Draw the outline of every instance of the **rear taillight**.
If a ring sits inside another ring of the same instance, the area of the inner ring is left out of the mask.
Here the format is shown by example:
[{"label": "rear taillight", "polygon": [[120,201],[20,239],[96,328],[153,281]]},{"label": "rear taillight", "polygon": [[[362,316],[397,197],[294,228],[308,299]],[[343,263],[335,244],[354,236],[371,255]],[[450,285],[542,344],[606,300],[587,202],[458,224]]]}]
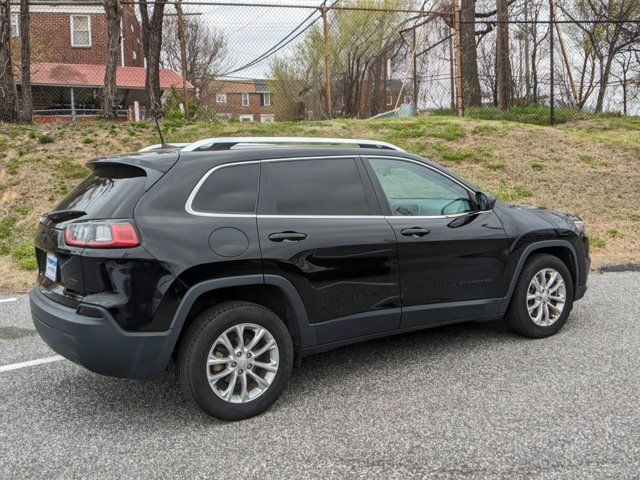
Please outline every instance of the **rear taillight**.
[{"label": "rear taillight", "polygon": [[85,222],[68,225],[70,226],[65,227],[64,233],[65,243],[70,246],[75,246],[91,248],[113,248],[134,247],[140,244],[139,238],[133,224],[122,222],[113,223],[109,222]]}]

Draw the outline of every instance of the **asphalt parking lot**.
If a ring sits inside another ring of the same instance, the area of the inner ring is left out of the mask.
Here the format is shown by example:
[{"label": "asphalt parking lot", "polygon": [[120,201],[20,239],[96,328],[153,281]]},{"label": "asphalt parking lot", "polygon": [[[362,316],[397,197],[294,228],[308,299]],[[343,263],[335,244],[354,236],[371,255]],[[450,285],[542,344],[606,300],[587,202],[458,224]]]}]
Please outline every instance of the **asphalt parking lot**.
[{"label": "asphalt parking lot", "polygon": [[514,336],[495,323],[457,325],[368,342],[305,359],[302,367],[294,372],[289,388],[271,410],[258,417],[238,423],[226,423],[204,416],[184,398],[175,384],[175,368],[159,381],[132,381],[97,376],[65,360],[3,371],[1,367],[54,355],[40,340],[32,327],[25,296],[0,303],[0,478],[159,478],[166,477],[235,479],[324,477],[347,478],[640,478],[640,273],[592,274],[588,295],[575,308],[563,332],[549,339],[533,341]]}]

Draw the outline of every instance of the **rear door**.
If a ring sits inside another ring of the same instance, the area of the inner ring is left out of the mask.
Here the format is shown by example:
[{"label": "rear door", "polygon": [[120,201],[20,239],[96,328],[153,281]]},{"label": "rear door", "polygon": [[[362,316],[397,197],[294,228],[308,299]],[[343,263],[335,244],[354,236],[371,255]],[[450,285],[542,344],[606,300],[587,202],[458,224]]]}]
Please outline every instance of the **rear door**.
[{"label": "rear door", "polygon": [[258,214],[258,226],[264,273],[282,276],[292,283],[302,298],[310,321],[315,326],[319,343],[329,343],[343,339],[397,330],[400,319],[400,298],[395,235],[388,222],[382,217],[371,185],[360,159],[352,157],[268,160],[262,162]]},{"label": "rear door", "polygon": [[502,224],[493,211],[479,212],[475,210],[474,193],[450,176],[421,162],[405,159],[380,157],[367,159],[366,164],[386,215],[398,238],[398,252],[403,308],[401,328],[431,325],[495,313],[504,290],[506,259],[508,244]]}]

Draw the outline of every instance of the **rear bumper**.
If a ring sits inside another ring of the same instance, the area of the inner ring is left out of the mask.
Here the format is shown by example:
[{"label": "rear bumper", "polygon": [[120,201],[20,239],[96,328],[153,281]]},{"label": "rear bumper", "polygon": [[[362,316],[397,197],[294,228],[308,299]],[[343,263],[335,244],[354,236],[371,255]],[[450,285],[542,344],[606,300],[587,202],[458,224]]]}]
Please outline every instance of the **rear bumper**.
[{"label": "rear bumper", "polygon": [[176,331],[144,333],[123,331],[107,311],[92,305],[94,309],[101,312],[103,318],[96,318],[78,314],[75,309],[59,304],[49,299],[36,286],[29,294],[32,317],[36,329],[41,338],[56,352],[66,358],[94,372],[111,376],[127,378],[156,378],[163,375],[168,365],[177,338]]}]

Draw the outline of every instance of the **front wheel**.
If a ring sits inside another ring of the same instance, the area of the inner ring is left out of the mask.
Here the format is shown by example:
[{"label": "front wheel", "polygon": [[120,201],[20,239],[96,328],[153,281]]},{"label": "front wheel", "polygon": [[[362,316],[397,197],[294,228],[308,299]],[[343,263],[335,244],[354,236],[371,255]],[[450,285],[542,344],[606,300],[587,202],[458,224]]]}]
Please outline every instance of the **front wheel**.
[{"label": "front wheel", "polygon": [[519,276],[505,319],[508,327],[519,334],[533,338],[540,338],[552,335],[559,331],[565,323],[573,306],[574,289],[572,279],[568,269],[562,260],[554,256],[546,254],[537,254],[528,259]]},{"label": "front wheel", "polygon": [[187,331],[181,344],[178,356],[178,375],[182,387],[204,411],[213,416],[225,420],[238,420],[251,417],[264,411],[280,396],[290,376],[293,360],[293,348],[290,334],[281,319],[269,309],[249,302],[227,302],[215,306],[201,313]]}]

